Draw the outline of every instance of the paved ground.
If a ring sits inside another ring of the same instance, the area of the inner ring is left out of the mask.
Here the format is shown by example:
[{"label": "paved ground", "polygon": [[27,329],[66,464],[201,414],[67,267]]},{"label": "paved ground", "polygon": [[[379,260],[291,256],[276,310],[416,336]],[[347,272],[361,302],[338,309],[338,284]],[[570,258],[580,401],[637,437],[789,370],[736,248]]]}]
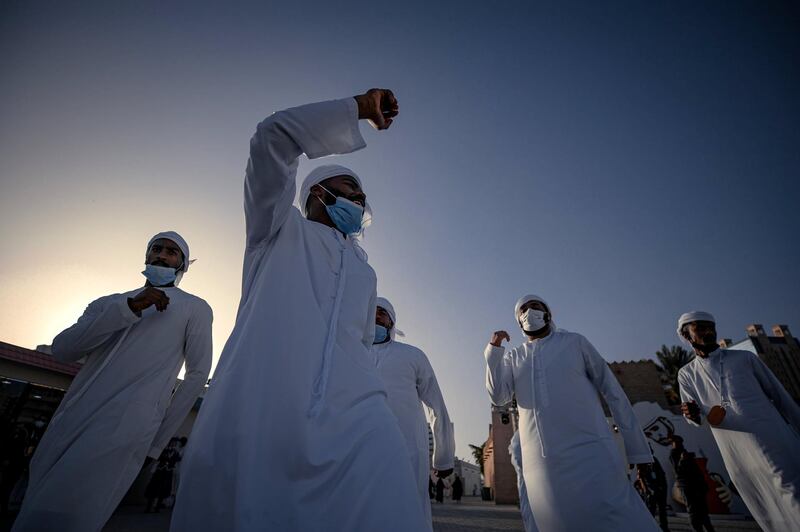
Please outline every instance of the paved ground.
[{"label": "paved ground", "polygon": [[[483,532],[524,531],[519,512],[516,507],[498,506],[468,497],[462,503],[457,505],[451,502],[433,505],[434,532]],[[164,511],[158,514],[144,514],[142,507],[128,506],[119,509],[104,529],[104,532],[169,532],[170,511]],[[761,530],[753,521],[712,518],[714,526],[718,532],[753,532]],[[686,517],[676,516],[670,518],[670,527],[673,532],[688,532],[692,530]],[[10,529],[10,520],[0,520],[0,532],[4,532]]]}]

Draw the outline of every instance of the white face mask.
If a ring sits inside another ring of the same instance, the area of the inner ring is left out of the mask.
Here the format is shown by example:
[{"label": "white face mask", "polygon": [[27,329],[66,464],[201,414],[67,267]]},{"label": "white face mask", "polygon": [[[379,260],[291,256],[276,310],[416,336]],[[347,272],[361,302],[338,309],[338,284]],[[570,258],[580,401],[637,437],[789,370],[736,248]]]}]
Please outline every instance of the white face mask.
[{"label": "white face mask", "polygon": [[524,331],[533,332],[541,329],[547,325],[547,322],[544,318],[546,312],[533,309],[528,309],[520,318],[521,324]]}]

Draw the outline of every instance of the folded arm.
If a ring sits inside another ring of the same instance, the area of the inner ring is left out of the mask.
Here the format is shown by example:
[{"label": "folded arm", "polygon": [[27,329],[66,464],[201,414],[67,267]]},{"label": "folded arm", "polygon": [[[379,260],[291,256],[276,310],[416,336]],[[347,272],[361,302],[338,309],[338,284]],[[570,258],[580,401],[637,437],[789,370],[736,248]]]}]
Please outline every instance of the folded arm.
[{"label": "folded arm", "polygon": [[119,294],[98,298],[88,305],[83,314],[75,324],[63,331],[52,341],[52,352],[55,359],[64,362],[74,362],[85,356],[111,339],[115,335],[141,319],[128,307],[127,297]]}]

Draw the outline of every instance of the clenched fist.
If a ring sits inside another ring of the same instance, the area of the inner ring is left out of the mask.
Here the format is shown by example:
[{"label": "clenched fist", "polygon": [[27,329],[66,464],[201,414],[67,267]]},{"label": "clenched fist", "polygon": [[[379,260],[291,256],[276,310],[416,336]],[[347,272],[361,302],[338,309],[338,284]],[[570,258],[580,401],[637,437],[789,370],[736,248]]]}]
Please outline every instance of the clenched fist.
[{"label": "clenched fist", "polygon": [[399,112],[398,102],[390,89],[383,89],[373,88],[363,94],[354,97],[358,106],[359,119],[367,119],[376,129],[381,130],[388,129]]},{"label": "clenched fist", "polygon": [[494,332],[490,341],[490,344],[496,347],[502,347],[502,340],[510,341],[510,337],[508,333],[503,330]]},{"label": "clenched fist", "polygon": [[700,411],[699,407],[695,401],[685,402],[681,404],[681,412],[683,415],[697,424],[701,424]]},{"label": "clenched fist", "polygon": [[141,315],[142,310],[154,305],[159,312],[165,311],[169,303],[169,298],[165,292],[154,287],[147,287],[132,298],[128,298],[128,306],[137,316]]}]

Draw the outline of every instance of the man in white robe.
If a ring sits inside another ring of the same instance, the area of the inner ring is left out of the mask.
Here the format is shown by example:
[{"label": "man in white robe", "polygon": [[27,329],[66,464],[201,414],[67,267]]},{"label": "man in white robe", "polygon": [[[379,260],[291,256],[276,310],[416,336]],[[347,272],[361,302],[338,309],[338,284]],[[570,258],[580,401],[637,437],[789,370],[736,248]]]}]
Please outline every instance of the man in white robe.
[{"label": "man in white robe", "polygon": [[614,532],[623,531],[658,531],[656,523],[626,476],[626,467],[604,414],[598,393],[604,396],[624,441],[629,464],[652,463],[652,455],[628,399],[605,361],[587,339],[580,335],[556,329],[548,305],[538,296],[528,295],[517,301],[514,315],[528,339],[524,344],[507,352],[502,347],[502,341],[511,339],[506,331],[496,331],[484,353],[487,363],[486,386],[493,403],[501,407],[517,397],[523,475],[534,520],[537,528],[551,532],[585,530]]},{"label": "man in white robe", "polygon": [[386,298],[377,298],[376,336],[372,351],[379,374],[387,390],[389,407],[397,418],[408,447],[408,451],[415,472],[419,497],[428,522],[432,519],[428,485],[431,466],[429,456],[428,422],[423,408],[424,404],[430,417],[434,443],[433,466],[438,478],[445,478],[453,472],[455,452],[454,431],[436,376],[425,353],[416,347],[396,341],[396,313],[391,303]]},{"label": "man in white robe", "polygon": [[800,530],[800,419],[800,408],[761,359],[750,351],[722,349],[718,346],[715,321],[711,314],[697,311],[684,314],[678,320],[678,335],[693,347],[696,357],[678,372],[683,414],[691,424],[698,425],[708,421],[734,486],[761,528],[767,532]]},{"label": "man in white robe", "polygon": [[359,119],[369,119],[380,129],[388,128],[399,109],[390,90],[374,89],[356,97],[301,106],[277,112],[259,124],[251,141],[245,180],[246,243],[242,295],[235,327],[225,346],[184,455],[171,529],[177,532],[214,531],[385,531],[410,532],[429,529],[417,496],[416,483],[403,436],[387,404],[386,393],[370,353],[375,331],[376,276],[353,237],[370,211],[359,178],[352,170],[333,164],[314,169],[302,184],[298,210],[293,204],[297,166],[302,153],[310,159],[353,152],[366,146],[359,130]]},{"label": "man in white robe", "polygon": [[529,501],[529,497],[524,479],[522,465],[522,454],[520,442],[519,432],[517,429],[512,437],[509,447],[509,451],[511,463],[515,470],[517,478],[518,491],[520,500],[520,510],[524,526],[525,532],[539,532],[532,513]]},{"label": "man in white robe", "polygon": [[[101,530],[136,477],[147,457],[156,459],[185,418],[206,383],[212,360],[212,310],[204,300],[180,289],[176,285],[190,264],[188,245],[180,235],[172,231],[156,234],[147,245],[145,274],[148,278],[145,288],[99,298],[89,305],[77,323],[59,334],[53,341],[52,354],[58,361],[71,362],[87,357],[54,415],[32,459],[28,486],[21,510],[13,528],[14,532],[30,531],[89,532]],[[179,371],[185,362],[186,371],[183,383],[173,392]]]}]

